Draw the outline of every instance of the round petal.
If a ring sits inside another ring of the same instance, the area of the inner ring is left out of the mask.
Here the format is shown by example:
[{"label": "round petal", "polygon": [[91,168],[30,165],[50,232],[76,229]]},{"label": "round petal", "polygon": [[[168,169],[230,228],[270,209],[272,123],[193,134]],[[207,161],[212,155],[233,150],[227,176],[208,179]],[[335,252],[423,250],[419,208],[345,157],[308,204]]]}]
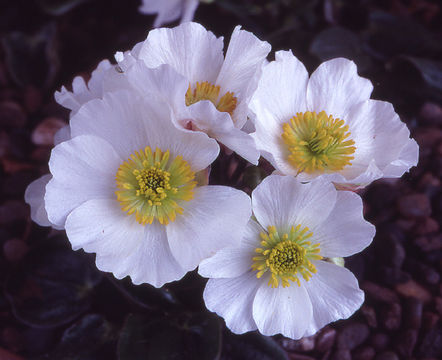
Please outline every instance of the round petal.
[{"label": "round petal", "polygon": [[364,300],[364,294],[359,288],[357,280],[354,276],[348,269],[323,261],[316,261],[315,265],[318,271],[312,277],[309,281],[303,284],[307,290],[313,309],[313,315],[308,324],[308,328],[304,336],[309,336],[314,334],[320,329],[331,322],[350,317],[362,304]]},{"label": "round petal", "polygon": [[184,0],[184,7],[181,19],[181,23],[188,22],[192,21],[194,17],[195,12],[199,4],[199,0]]},{"label": "round petal", "polygon": [[210,101],[201,101],[188,107],[188,115],[196,127],[200,130],[206,133],[211,137],[217,140],[241,156],[248,161],[256,165],[260,156],[253,139],[250,135],[236,128],[229,114],[225,112],[219,112]]},{"label": "round petal", "polygon": [[167,226],[167,233],[172,253],[182,267],[188,270],[194,269],[202,260],[214,255],[220,249],[240,242],[245,228],[251,214],[250,199],[244,192],[226,186],[202,186],[194,190],[194,199],[181,204],[184,209],[183,214]]},{"label": "round petal", "polygon": [[168,1],[160,0],[143,0],[143,3],[139,6],[139,11],[144,14],[158,14],[156,18],[153,26],[158,27],[166,23],[172,22],[176,20],[180,17],[181,13],[181,9],[183,0],[166,0]]},{"label": "round petal", "polygon": [[50,222],[59,227],[63,227],[67,216],[71,211],[87,200],[98,198],[114,198],[115,182],[115,175],[119,166],[123,161],[114,150],[110,144],[99,138],[92,136],[79,136],[57,145],[52,151],[49,163],[50,171],[53,177],[46,186],[45,203],[47,213]]},{"label": "round petal", "polygon": [[52,178],[51,174],[46,174],[37,179],[30,183],[26,189],[24,196],[26,203],[30,205],[31,211],[31,219],[39,225],[42,226],[50,226],[52,225],[48,218],[47,212],[46,212],[44,200],[45,190],[47,184]]},{"label": "round petal", "polygon": [[419,149],[418,145],[415,140],[411,139],[406,140],[406,144],[399,155],[397,159],[393,161],[383,169],[383,173],[385,177],[391,177],[393,178],[402,176],[406,172],[412,167],[418,165],[419,155]]},{"label": "round petal", "polygon": [[74,210],[68,217],[66,223],[66,231],[74,250],[81,248],[88,252],[93,252],[97,254],[96,261],[99,270],[111,272],[119,279],[129,275],[134,284],[148,283],[157,287],[161,287],[164,283],[180,279],[185,273],[170,253],[164,226],[157,223],[143,226],[136,222],[135,218],[122,212],[117,201],[108,199],[94,199],[86,202]]},{"label": "round petal", "polygon": [[54,145],[56,145],[60,144],[60,143],[68,140],[71,138],[70,127],[71,126],[67,125],[58,130],[54,135]]},{"label": "round petal", "polygon": [[191,84],[195,84],[196,82],[207,81],[214,84],[223,62],[223,38],[216,38],[214,34],[206,30],[202,25],[195,23],[185,23],[172,29],[164,28],[152,30],[149,34],[140,51],[139,58],[145,61],[146,65],[151,68],[155,68],[162,64],[168,64],[174,68],[177,72],[186,77]]},{"label": "round petal", "polygon": [[361,251],[370,244],[375,234],[375,227],[363,219],[363,205],[361,197],[354,192],[346,191],[338,191],[337,196],[336,203],[333,209],[329,214],[328,218],[323,221],[318,227],[311,229],[313,233],[312,242],[316,243],[320,243],[321,255],[325,257],[343,257],[350,256]]},{"label": "round petal", "polygon": [[301,286],[293,285],[286,287],[279,286],[275,289],[267,285],[267,281],[262,278],[261,285],[256,294],[253,304],[253,317],[259,330],[263,335],[270,336],[280,333],[285,336],[294,339],[298,339],[303,337],[312,320],[312,306],[303,280]]},{"label": "round petal", "polygon": [[215,312],[225,320],[227,326],[233,333],[240,334],[257,329],[252,312],[254,298],[258,288],[261,283],[252,272],[248,272],[238,277],[226,279],[209,279],[204,290],[203,297],[207,308],[211,311]]},{"label": "round petal", "polygon": [[199,171],[210,165],[217,158],[219,151],[219,147],[217,143],[202,133],[179,130],[173,123],[174,114],[169,106],[158,99],[149,97],[141,98],[133,91],[124,91],[105,94],[102,100],[94,100],[83,106],[80,110],[71,120],[71,129],[73,137],[83,134],[92,134],[100,137],[111,143],[122,159],[128,159],[134,152],[149,146],[153,149],[158,148],[164,151],[170,150],[172,157],[181,156],[191,165],[193,171]]},{"label": "round petal", "polygon": [[370,98],[373,87],[369,80],[361,77],[357,74],[357,68],[353,61],[348,60],[344,58],[337,58],[322,63],[314,72],[310,78],[307,89],[307,104],[309,110],[319,112],[324,111],[335,118],[345,119],[347,114],[353,106]]},{"label": "round petal", "polygon": [[300,225],[312,229],[323,222],[331,212],[336,202],[336,190],[332,184],[322,179],[318,179],[306,184],[301,183],[295,178],[288,176],[270,175],[262,181],[252,193],[252,206],[254,214],[262,227],[266,228],[269,226],[275,226],[279,231],[288,232],[292,226]]}]

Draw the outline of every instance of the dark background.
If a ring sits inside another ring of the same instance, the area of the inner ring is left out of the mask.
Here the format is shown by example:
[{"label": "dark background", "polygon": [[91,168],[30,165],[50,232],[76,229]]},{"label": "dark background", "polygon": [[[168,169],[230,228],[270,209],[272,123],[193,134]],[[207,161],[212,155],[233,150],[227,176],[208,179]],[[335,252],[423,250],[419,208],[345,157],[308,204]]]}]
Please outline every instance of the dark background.
[{"label": "dark background", "polygon": [[[193,272],[180,281],[158,289],[146,285],[134,287],[129,280],[117,281],[112,275],[96,271],[93,255],[72,251],[64,233],[37,226],[30,220],[28,208],[23,199],[24,190],[31,181],[46,173],[54,132],[68,122],[69,112],[54,102],[53,93],[63,85],[70,87],[74,76],[83,75],[86,79],[101,59],[112,58],[116,51],[127,50],[146,37],[154,17],[138,14],[139,0],[0,0],[0,360],[37,359],[70,360],[117,359],[222,359],[255,360],[286,359],[301,360],[320,359],[347,360],[442,359],[442,287],[440,283],[442,239],[440,228],[442,217],[442,196],[440,183],[442,165],[442,1],[433,0],[275,0],[271,1],[221,0],[199,6],[194,19],[227,41],[235,25],[239,24],[273,45],[273,50],[292,49],[311,72],[323,61],[340,55],[357,62],[359,74],[370,79],[374,85],[373,98],[391,102],[420,145],[420,165],[397,181],[377,181],[361,193],[365,203],[365,217],[377,226],[377,234],[372,245],[362,253],[348,259],[346,264],[356,275],[366,294],[365,305],[349,319],[329,325],[313,337],[295,341],[281,337],[268,338],[255,333],[239,336],[229,333],[221,319],[206,311],[201,296],[205,281]],[[258,167],[249,166],[234,155],[222,154],[212,170],[211,181],[250,191],[271,170],[265,162]]]}]

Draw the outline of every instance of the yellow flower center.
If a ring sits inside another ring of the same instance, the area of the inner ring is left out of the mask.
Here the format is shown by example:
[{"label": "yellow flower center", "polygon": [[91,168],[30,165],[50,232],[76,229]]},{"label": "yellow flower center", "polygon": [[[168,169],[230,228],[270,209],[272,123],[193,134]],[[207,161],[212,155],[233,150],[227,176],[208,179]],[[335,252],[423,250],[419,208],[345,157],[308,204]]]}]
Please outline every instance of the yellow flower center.
[{"label": "yellow flower center", "polygon": [[179,205],[183,201],[187,201],[193,199],[193,189],[196,185],[195,174],[191,169],[189,164],[180,156],[170,159],[169,149],[165,152],[157,148],[153,153],[149,145],[143,150],[135,151],[128,160],[121,164],[116,175],[116,183],[118,189],[115,193],[123,211],[129,214],[135,214],[136,220],[141,224],[151,224],[155,218],[163,225],[175,220],[177,213],[182,214],[183,208]]},{"label": "yellow flower center", "polygon": [[318,114],[314,112],[297,113],[289,122],[283,124],[283,131],[282,138],[290,153],[288,157],[289,162],[300,172],[312,173],[321,172],[334,172],[342,170],[347,165],[351,165],[350,161],[355,158],[351,155],[355,152],[354,141],[347,139],[350,135],[349,128],[342,119],[335,119],[323,111]]},{"label": "yellow flower center", "polygon": [[185,96],[186,105],[189,106],[199,101],[204,100],[210,100],[214,104],[218,111],[223,112],[228,112],[232,116],[235,109],[237,105],[237,99],[232,92],[228,92],[220,97],[220,86],[213,85],[208,82],[203,82],[201,83],[197,82],[193,90],[190,84]]},{"label": "yellow flower center", "polygon": [[260,255],[253,258],[252,270],[257,271],[257,278],[262,277],[266,272],[270,271],[270,277],[268,285],[274,288],[278,287],[281,281],[283,287],[291,286],[289,281],[296,282],[300,287],[301,283],[298,277],[300,275],[307,281],[311,278],[312,274],[316,273],[316,269],[311,260],[321,260],[319,244],[312,244],[307,240],[313,235],[306,226],[302,230],[300,225],[292,227],[289,233],[285,233],[280,235],[274,226],[269,226],[268,231],[260,234],[262,247],[258,248],[254,251]]}]

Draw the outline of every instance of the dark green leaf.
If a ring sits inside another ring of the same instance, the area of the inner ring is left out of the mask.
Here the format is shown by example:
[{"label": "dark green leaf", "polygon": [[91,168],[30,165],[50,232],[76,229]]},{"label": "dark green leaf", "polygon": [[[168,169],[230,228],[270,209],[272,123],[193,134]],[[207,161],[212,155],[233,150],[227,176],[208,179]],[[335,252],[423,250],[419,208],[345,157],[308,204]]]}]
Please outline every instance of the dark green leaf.
[{"label": "dark green leaf", "polygon": [[33,85],[40,87],[49,87],[53,81],[58,70],[58,56],[55,45],[56,33],[56,25],[53,23],[46,26],[39,32],[32,37],[20,32],[14,32],[7,34],[3,37],[2,41],[6,54],[6,63],[13,79],[19,86]]},{"label": "dark green leaf", "polygon": [[313,41],[310,47],[310,52],[315,55],[321,60],[324,61],[338,57],[344,57],[354,61],[358,66],[359,71],[364,72],[370,68],[371,64],[371,58],[362,50],[362,43],[359,37],[355,33],[340,27],[332,27],[334,28],[329,28],[319,33]]},{"label": "dark green leaf", "polygon": [[267,175],[265,171],[261,168],[257,166],[250,166],[245,169],[245,170],[243,174],[243,178],[242,182],[245,183],[243,184],[252,190],[256,188],[257,184],[258,186]]},{"label": "dark green leaf", "polygon": [[159,308],[166,309],[177,306],[179,302],[171,291],[165,287],[161,288],[156,288],[148,284],[137,285],[133,285],[129,278],[118,281],[113,279],[111,280],[121,293],[130,301],[144,308],[149,309]]},{"label": "dark green leaf", "polygon": [[41,248],[28,254],[25,260],[26,266],[8,279],[6,286],[6,293],[12,305],[13,313],[20,321],[35,327],[52,328],[70,322],[90,307],[91,300],[90,296],[94,287],[100,281],[102,276],[88,260],[85,254],[65,249],[56,249]]},{"label": "dark green leaf", "polygon": [[206,360],[215,360],[219,359],[221,346],[221,340],[220,323],[217,317],[210,314],[194,314],[181,319],[170,317],[151,318],[140,315],[129,315],[121,332],[118,347],[118,352],[119,360],[142,360],[146,359],[165,360],[189,360],[193,359]]},{"label": "dark green leaf", "polygon": [[82,3],[87,1],[89,0],[38,0],[38,3],[43,10],[47,13],[51,15],[55,15],[56,16],[61,15],[69,11],[77,6]]},{"label": "dark green leaf", "polygon": [[264,336],[256,332],[248,333],[244,335],[235,335],[229,332],[224,337],[225,349],[229,356],[229,359],[236,360],[288,360],[288,357],[285,351],[270,337]]},{"label": "dark green leaf", "polygon": [[98,358],[104,358],[102,348],[105,346],[109,347],[112,342],[116,340],[117,332],[113,325],[107,321],[100,315],[91,314],[86,316],[65,330],[60,342],[54,350],[49,354],[39,358],[38,360],[94,360]]}]

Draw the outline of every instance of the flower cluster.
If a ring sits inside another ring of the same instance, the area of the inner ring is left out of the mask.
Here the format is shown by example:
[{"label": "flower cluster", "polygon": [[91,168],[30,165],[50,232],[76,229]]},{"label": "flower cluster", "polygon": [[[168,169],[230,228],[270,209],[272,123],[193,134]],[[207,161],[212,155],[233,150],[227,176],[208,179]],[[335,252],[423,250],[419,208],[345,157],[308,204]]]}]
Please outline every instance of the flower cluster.
[{"label": "flower cluster", "polygon": [[[135,284],[148,283],[157,287],[180,278],[198,266],[200,275],[209,278],[204,293],[206,307],[223,317],[232,332],[241,333],[257,329],[265,335],[281,334],[295,339],[313,334],[329,322],[349,317],[361,306],[364,296],[351,272],[334,260],[359,252],[369,245],[375,233],[374,227],[363,219],[362,199],[353,191],[383,177],[399,177],[417,163],[418,146],[389,103],[370,99],[372,88],[371,82],[359,76],[352,61],[340,58],[325,62],[309,77],[304,65],[289,51],[277,51],[275,61],[267,62],[270,45],[239,27],[235,28],[225,54],[223,40],[196,23],[187,22],[173,29],[163,28],[152,30],[146,40],[127,52],[116,54],[116,66],[107,61],[100,62],[87,84],[80,78],[74,78],[72,93],[64,87],[54,95],[58,102],[71,110],[70,124],[57,134],[49,163],[50,172],[29,185],[25,197],[31,208],[31,216],[38,224],[65,230],[73,248],[95,253],[99,270],[112,272],[118,279],[129,276]],[[227,157],[232,151],[256,166],[261,155],[275,167],[275,173],[264,179],[253,191],[250,198],[245,192],[231,187],[209,184],[210,167],[220,154]]]}]

